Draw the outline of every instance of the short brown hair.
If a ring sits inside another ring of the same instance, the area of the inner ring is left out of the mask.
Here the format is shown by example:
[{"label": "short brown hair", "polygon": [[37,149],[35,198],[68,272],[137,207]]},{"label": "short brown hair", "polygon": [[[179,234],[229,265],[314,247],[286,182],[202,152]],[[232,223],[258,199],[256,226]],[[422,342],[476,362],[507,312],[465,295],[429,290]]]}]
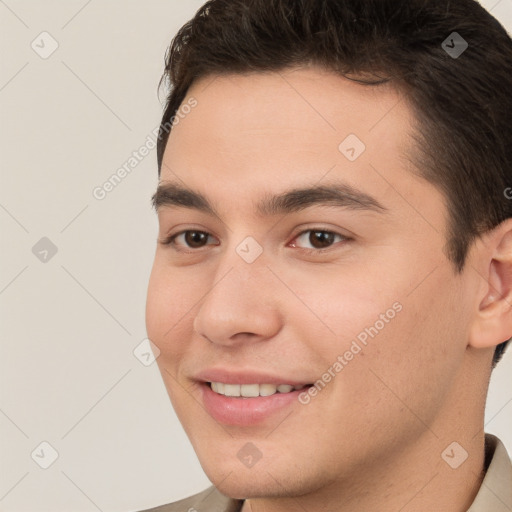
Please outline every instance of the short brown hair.
[{"label": "short brown hair", "polygon": [[[406,93],[418,121],[415,160],[422,177],[437,187],[444,195],[449,215],[449,235],[445,251],[458,273],[463,270],[470,245],[479,236],[512,216],[512,201],[504,194],[512,182],[512,40],[499,22],[474,0],[299,0],[210,0],[181,28],[168,49],[163,78],[170,87],[160,129],[157,149],[159,174],[170,129],[170,121],[178,110],[193,82],[209,75],[273,71],[299,65],[316,64],[370,86],[391,82]],[[504,353],[508,340],[495,347],[493,368]],[[449,49],[455,47],[455,40],[469,45],[461,55],[450,54]]]}]

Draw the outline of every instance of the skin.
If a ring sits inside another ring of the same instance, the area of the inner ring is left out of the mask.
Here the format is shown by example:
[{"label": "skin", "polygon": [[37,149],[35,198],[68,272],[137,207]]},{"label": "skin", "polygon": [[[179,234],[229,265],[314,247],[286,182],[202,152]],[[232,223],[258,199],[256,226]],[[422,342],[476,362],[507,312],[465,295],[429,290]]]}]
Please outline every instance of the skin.
[{"label": "skin", "polygon": [[[164,156],[160,183],[177,183],[204,194],[218,211],[218,217],[190,208],[165,205],[158,207],[159,239],[148,290],[147,309],[147,334],[161,352],[157,360],[170,399],[208,477],[225,495],[246,500],[242,511],[273,512],[297,510],[354,512],[364,510],[415,512],[435,510],[460,511],[468,509],[481,484],[484,452],[483,413],[494,346],[511,336],[512,224],[507,221],[472,245],[464,271],[458,275],[445,253],[447,217],[444,196],[420,177],[407,156],[415,150],[411,138],[415,121],[405,96],[388,85],[368,88],[313,66],[263,74],[207,77],[193,84],[188,94],[199,103],[171,132]],[[311,383],[319,379],[365,328],[372,326],[397,301],[403,308],[306,406],[297,402],[260,424],[244,427],[220,425],[204,409],[195,373],[210,366],[268,372]],[[341,181],[376,198],[386,209],[385,213],[321,205],[284,215],[260,216],[254,207],[262,198],[292,188]],[[351,132],[364,142],[366,150],[352,163],[337,148]],[[256,239],[263,249],[261,256],[248,265],[235,250],[248,235]],[[163,238],[187,230],[209,232],[203,246],[187,247],[184,235],[175,239],[175,245],[163,245]],[[468,453],[468,458],[454,470],[440,456],[454,440]],[[306,229],[322,230],[340,234],[324,253],[306,253],[320,249]],[[236,454],[249,441],[263,454],[252,468],[243,465]]]}]

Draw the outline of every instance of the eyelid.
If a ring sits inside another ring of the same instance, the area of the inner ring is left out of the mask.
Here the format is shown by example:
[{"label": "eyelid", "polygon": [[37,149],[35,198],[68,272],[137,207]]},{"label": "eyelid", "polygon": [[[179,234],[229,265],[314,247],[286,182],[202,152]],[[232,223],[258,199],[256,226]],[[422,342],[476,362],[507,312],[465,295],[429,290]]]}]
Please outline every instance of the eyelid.
[{"label": "eyelid", "polygon": [[[299,231],[295,234],[290,242],[288,242],[287,246],[301,236],[309,232],[320,232],[332,234],[340,237],[343,239],[328,247],[319,249],[298,247],[303,253],[316,254],[322,254],[331,251],[336,250],[338,244],[347,242],[353,239],[351,236],[348,236],[333,229],[316,225],[306,227],[302,226]],[[174,242],[177,237],[190,232],[200,233],[216,238],[213,234],[201,228],[192,228],[184,229],[175,233],[170,234],[158,239],[158,242],[163,245],[172,245],[175,251],[187,254],[198,253],[205,249],[209,245],[213,245],[218,246],[220,242],[216,244],[210,244],[197,248],[192,248],[185,246],[176,245]]]},{"label": "eyelid", "polygon": [[[158,239],[158,242],[163,245],[173,245],[180,248],[184,246],[176,246],[173,241],[178,237],[189,232],[200,233],[207,235],[209,237],[216,237],[213,234],[203,229],[195,228],[185,229],[168,235],[164,235],[164,237]],[[189,251],[185,250],[188,248],[184,245],[185,249],[176,249],[177,251],[186,252],[197,252],[204,248],[189,248],[188,247]],[[209,245],[220,245],[218,244],[206,244]]]},{"label": "eyelid", "polygon": [[303,251],[309,253],[322,254],[326,252],[336,250],[339,243],[346,242],[353,239],[351,237],[339,232],[329,228],[317,226],[311,226],[313,227],[302,228],[300,232],[295,235],[290,243],[296,240],[296,239],[309,232],[317,232],[328,233],[342,238],[342,240],[334,243],[330,246],[325,248],[318,249],[312,248],[304,248],[298,247]]}]

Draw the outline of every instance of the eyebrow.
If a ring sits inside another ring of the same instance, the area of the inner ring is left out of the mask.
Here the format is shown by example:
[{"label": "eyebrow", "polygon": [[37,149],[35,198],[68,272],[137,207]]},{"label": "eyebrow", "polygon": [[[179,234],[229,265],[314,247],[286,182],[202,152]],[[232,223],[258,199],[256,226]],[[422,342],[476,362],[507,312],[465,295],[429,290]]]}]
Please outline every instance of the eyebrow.
[{"label": "eyebrow", "polygon": [[[256,210],[261,217],[297,212],[313,206],[331,206],[353,210],[373,211],[380,213],[384,213],[388,211],[376,198],[345,183],[336,182],[328,185],[315,185],[303,188],[295,188],[276,195],[264,197],[257,205]],[[202,194],[174,183],[164,183],[159,185],[152,199],[153,206],[157,212],[160,207],[171,206],[195,209],[213,216],[220,217],[211,202]]]}]

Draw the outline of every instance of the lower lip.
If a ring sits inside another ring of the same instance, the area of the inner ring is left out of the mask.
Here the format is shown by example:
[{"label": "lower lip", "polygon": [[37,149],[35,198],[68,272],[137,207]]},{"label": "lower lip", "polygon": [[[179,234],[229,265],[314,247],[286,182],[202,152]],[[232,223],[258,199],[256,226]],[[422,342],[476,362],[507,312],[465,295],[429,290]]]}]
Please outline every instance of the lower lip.
[{"label": "lower lip", "polygon": [[298,397],[300,393],[304,392],[305,388],[287,393],[276,393],[270,396],[249,398],[237,397],[229,397],[214,392],[211,388],[209,384],[205,383],[201,386],[202,390],[202,399],[207,412],[217,421],[222,424],[238,426],[247,426],[256,424],[262,422],[273,414],[298,402]]}]

